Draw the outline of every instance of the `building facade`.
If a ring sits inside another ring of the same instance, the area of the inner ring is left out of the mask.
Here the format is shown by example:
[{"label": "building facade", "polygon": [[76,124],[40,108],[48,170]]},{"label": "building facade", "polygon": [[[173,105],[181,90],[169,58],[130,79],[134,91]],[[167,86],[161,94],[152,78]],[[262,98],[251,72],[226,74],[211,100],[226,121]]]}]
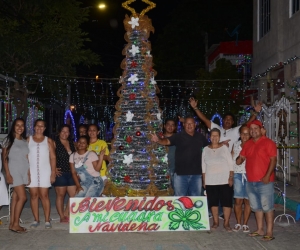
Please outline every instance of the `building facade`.
[{"label": "building facade", "polygon": [[[284,96],[289,103],[289,109],[280,111],[280,117],[276,117],[277,122],[268,128],[274,128],[274,131],[270,131],[270,137],[275,138],[282,138],[277,140],[283,144],[285,151],[280,153],[282,157],[289,156],[284,162],[289,162],[288,166],[284,164],[284,169],[288,169],[289,174],[288,179],[299,185],[300,177],[299,170],[300,150],[299,152],[300,128],[299,124],[300,118],[299,110],[300,92],[300,34],[299,30],[300,18],[300,0],[286,0],[282,1],[260,0],[253,0],[253,41],[252,82],[251,87],[258,90],[256,99],[263,101],[267,106],[271,116],[276,107],[275,106]],[[294,180],[291,176],[296,173]]]}]

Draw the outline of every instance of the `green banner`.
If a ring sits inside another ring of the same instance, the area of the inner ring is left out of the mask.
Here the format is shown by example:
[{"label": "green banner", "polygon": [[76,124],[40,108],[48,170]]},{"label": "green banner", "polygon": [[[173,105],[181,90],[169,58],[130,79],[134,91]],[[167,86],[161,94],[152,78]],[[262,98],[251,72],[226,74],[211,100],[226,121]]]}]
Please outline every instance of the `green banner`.
[{"label": "green banner", "polygon": [[70,233],[98,233],[121,232],[138,232],[173,231],[187,231],[210,230],[207,202],[206,196],[198,196],[188,197],[183,197],[104,197],[70,198]]}]

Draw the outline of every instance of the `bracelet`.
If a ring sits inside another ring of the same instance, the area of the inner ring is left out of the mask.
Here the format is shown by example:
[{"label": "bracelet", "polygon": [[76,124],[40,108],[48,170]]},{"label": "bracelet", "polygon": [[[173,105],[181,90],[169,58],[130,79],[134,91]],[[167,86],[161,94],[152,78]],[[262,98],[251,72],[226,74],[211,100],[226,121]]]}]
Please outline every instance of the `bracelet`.
[{"label": "bracelet", "polygon": [[196,107],[192,109],[197,110],[199,109]]}]

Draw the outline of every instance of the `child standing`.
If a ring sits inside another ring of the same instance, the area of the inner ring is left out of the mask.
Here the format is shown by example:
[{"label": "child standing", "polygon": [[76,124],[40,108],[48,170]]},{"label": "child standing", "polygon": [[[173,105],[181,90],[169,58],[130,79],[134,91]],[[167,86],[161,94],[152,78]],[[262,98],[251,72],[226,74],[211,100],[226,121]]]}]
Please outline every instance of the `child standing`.
[{"label": "child standing", "polygon": [[95,152],[88,151],[87,148],[89,144],[89,138],[86,136],[80,136],[77,145],[77,152],[71,154],[69,159],[70,165],[71,170],[74,181],[76,185],[76,193],[75,197],[99,197],[102,192],[104,187],[102,178],[99,176],[99,172],[101,169],[102,164],[104,155],[106,148],[100,151],[99,158]]},{"label": "child standing", "polygon": [[99,127],[95,124],[90,124],[88,128],[88,134],[90,141],[88,146],[88,150],[90,151],[94,151],[98,156],[101,150],[102,151],[105,147],[105,152],[102,163],[102,167],[100,172],[100,176],[101,176],[104,182],[104,187],[108,179],[107,178],[106,173],[107,169],[106,165],[106,161],[109,161],[109,152],[107,144],[104,140],[97,139],[100,132]]}]

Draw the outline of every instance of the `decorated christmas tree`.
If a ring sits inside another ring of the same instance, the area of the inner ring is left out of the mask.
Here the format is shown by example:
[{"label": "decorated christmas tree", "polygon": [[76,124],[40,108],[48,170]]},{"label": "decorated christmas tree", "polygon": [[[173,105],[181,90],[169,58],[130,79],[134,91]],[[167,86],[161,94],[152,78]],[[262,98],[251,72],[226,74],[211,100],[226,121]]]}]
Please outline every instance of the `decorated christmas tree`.
[{"label": "decorated christmas tree", "polygon": [[151,45],[148,40],[150,33],[154,31],[151,21],[148,17],[144,15],[148,10],[155,7],[154,2],[142,0],[150,5],[138,15],[133,9],[128,6],[133,0],[122,3],[123,7],[131,11],[132,17],[126,16],[124,22],[126,32],[125,39],[128,43],[125,47],[122,53],[127,57],[122,60],[121,66],[123,73],[120,79],[121,86],[117,93],[120,98],[116,104],[116,110],[114,118],[115,124],[113,131],[114,135],[111,146],[109,170],[110,181],[105,190],[105,194],[116,196],[145,196],[170,195],[167,155],[165,147],[151,142],[150,137],[150,133],[162,134],[162,113],[159,107],[159,101],[156,95],[157,86],[154,79],[156,72],[152,67],[153,65],[151,51]]}]

